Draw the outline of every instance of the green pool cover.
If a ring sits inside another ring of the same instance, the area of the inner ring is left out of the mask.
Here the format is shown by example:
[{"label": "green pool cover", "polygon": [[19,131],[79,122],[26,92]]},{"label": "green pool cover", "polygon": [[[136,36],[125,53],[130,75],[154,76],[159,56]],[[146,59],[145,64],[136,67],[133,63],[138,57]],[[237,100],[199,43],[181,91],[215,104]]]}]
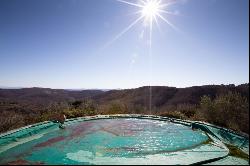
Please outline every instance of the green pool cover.
[{"label": "green pool cover", "polygon": [[[200,122],[185,121],[176,119],[166,118],[156,116],[130,115],[115,115],[111,116],[101,116],[87,117],[67,120],[65,124],[65,129],[59,129],[58,124],[51,122],[45,122],[29,126],[0,135],[0,164],[18,164],[22,165],[33,164],[65,164],[88,165],[110,164],[115,165],[128,164],[173,165],[208,164],[249,165],[249,140],[248,136],[243,136],[226,129]],[[233,155],[228,145],[235,147],[241,155]]]}]

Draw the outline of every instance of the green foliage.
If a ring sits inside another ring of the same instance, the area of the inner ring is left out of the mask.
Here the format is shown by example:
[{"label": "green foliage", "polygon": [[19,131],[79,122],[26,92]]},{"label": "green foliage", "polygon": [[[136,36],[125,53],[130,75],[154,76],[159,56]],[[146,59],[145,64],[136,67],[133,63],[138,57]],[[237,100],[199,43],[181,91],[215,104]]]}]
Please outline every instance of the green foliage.
[{"label": "green foliage", "polygon": [[249,131],[249,103],[247,99],[248,98],[242,97],[239,93],[233,92],[228,92],[227,94],[223,94],[218,96],[213,100],[209,97],[205,96],[201,98],[201,110],[203,114],[203,115],[208,122],[216,124],[225,127],[230,128],[234,130],[246,132],[248,133]]},{"label": "green foliage", "polygon": [[136,106],[130,106],[130,110],[132,110],[130,112],[137,114],[144,114],[146,112],[146,108],[141,107],[143,106],[138,105]]},{"label": "green foliage", "polygon": [[96,115],[97,106],[95,104],[92,100],[86,100],[88,99],[81,101],[77,101],[69,103],[55,103],[50,105],[47,109],[47,111],[46,111],[39,116],[36,121],[48,121],[48,120],[52,121],[57,119],[58,115],[64,114],[68,118],[74,118],[87,116],[91,116]]},{"label": "green foliage", "polygon": [[85,99],[87,100],[80,101],[76,101],[70,104],[70,105],[69,109],[64,109],[63,112],[67,117],[68,118],[73,118],[87,116],[92,116],[96,114],[96,111],[97,107],[93,101],[91,100]]},{"label": "green foliage", "polygon": [[162,113],[159,115],[171,118],[184,119],[185,119],[185,115],[178,111],[169,111]]},{"label": "green foliage", "polygon": [[196,113],[197,111],[197,109],[195,105],[185,104],[179,104],[176,109],[177,111],[183,114],[186,119],[192,118]]},{"label": "green foliage", "polygon": [[103,113],[106,114],[126,114],[128,113],[128,109],[127,105],[124,104],[118,101],[114,101],[116,102],[113,102],[107,106],[107,107]]},{"label": "green foliage", "polygon": [[170,117],[170,118],[187,119],[193,119],[197,113],[197,107],[196,105],[186,104],[178,104],[180,105],[168,107],[163,110],[163,111],[159,113],[159,115],[164,116]]}]

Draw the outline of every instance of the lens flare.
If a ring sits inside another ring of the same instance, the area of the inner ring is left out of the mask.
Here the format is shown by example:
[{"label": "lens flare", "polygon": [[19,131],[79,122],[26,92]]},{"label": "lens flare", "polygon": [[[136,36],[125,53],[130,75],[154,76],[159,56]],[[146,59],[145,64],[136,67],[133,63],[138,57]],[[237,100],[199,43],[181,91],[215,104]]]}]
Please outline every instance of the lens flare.
[{"label": "lens flare", "polygon": [[151,48],[152,36],[153,26],[155,23],[160,30],[158,19],[159,20],[161,20],[168,24],[170,27],[177,31],[180,31],[164,16],[169,15],[179,15],[175,13],[168,10],[169,6],[174,4],[178,1],[176,0],[138,0],[137,3],[133,3],[132,0],[131,1],[123,0],[116,0],[119,2],[135,7],[139,8],[138,11],[134,14],[139,14],[141,15],[112,39],[112,40],[105,44],[103,48],[107,47],[116,41],[137,24],[143,20],[145,20],[143,22],[148,28],[149,26],[150,37],[149,42]]},{"label": "lens flare", "polygon": [[[152,106],[152,84],[151,86],[152,80],[152,35],[154,22],[156,24],[159,29],[160,29],[158,20],[161,20],[168,24],[169,26],[175,30],[180,31],[165,17],[163,16],[168,15],[179,15],[168,10],[169,5],[176,4],[177,0],[138,0],[137,3],[132,2],[132,0],[128,1],[129,0],[115,0],[122,3],[128,5],[139,8],[137,12],[134,13],[136,14],[140,14],[140,16],[136,19],[129,25],[125,28],[110,41],[104,45],[103,49],[107,48],[109,46],[114,43],[114,42],[120,38],[137,24],[142,21],[143,21],[144,25],[148,28],[149,36],[149,49],[150,65],[149,69],[150,69],[149,75],[150,75],[149,101],[149,106],[150,112],[151,114]],[[141,35],[140,36],[140,38],[144,38]],[[144,29],[143,31],[142,35],[143,33],[144,35]]]},{"label": "lens flare", "polygon": [[150,1],[146,3],[142,10],[142,16],[146,18],[147,19],[153,18],[154,17],[158,14],[160,13],[160,5],[155,1]]}]

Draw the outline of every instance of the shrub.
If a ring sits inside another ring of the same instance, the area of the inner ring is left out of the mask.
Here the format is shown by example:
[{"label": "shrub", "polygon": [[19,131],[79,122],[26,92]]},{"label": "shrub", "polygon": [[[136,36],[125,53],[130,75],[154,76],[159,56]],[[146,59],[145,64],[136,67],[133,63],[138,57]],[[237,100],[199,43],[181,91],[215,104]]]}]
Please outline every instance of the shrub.
[{"label": "shrub", "polygon": [[183,119],[185,119],[185,114],[184,116],[181,112],[177,111],[166,111],[168,112],[161,113],[160,116],[172,118]]},{"label": "shrub", "polygon": [[101,105],[103,106],[99,107],[101,113],[102,111],[102,114],[125,114],[129,113],[129,109],[127,105],[118,101],[115,101],[107,105]]},{"label": "shrub", "polygon": [[195,115],[197,111],[196,105],[186,104],[181,104],[177,106],[177,111],[181,112],[185,117],[189,119],[195,116]]},{"label": "shrub", "polygon": [[0,118],[0,133],[6,131],[14,129],[21,127],[25,125],[23,116],[22,115],[15,112],[2,112]]},{"label": "shrub", "polygon": [[201,110],[205,118],[208,122],[213,123],[220,126],[230,128],[234,130],[241,131],[248,133],[249,133],[249,103],[247,99],[239,94],[240,93],[232,92],[228,92],[230,93],[220,95],[218,96],[213,100],[208,96],[203,96],[201,99]]},{"label": "shrub", "polygon": [[92,100],[89,100],[85,99],[87,100],[73,102],[69,108],[70,109],[64,109],[63,113],[68,117],[66,118],[73,118],[87,116],[91,116],[96,115],[97,106],[96,105]]}]

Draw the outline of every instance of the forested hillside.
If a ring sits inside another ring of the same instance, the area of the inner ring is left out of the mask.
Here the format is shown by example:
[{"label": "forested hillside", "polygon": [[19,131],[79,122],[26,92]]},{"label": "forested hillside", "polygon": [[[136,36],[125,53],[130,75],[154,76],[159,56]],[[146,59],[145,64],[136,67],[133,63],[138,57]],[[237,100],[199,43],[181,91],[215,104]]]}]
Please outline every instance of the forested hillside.
[{"label": "forested hillside", "polygon": [[53,120],[56,114],[66,114],[68,118],[91,115],[102,114],[152,114],[192,120],[202,120],[239,131],[249,133],[249,83],[237,86],[233,85],[217,85],[199,86],[186,88],[164,87],[152,87],[152,96],[150,101],[150,87],[143,87],[135,89],[102,91],[100,90],[86,90],[80,91],[60,90],[37,88],[15,89],[0,89],[0,132],[6,131],[12,129],[26,125],[46,120]]}]

